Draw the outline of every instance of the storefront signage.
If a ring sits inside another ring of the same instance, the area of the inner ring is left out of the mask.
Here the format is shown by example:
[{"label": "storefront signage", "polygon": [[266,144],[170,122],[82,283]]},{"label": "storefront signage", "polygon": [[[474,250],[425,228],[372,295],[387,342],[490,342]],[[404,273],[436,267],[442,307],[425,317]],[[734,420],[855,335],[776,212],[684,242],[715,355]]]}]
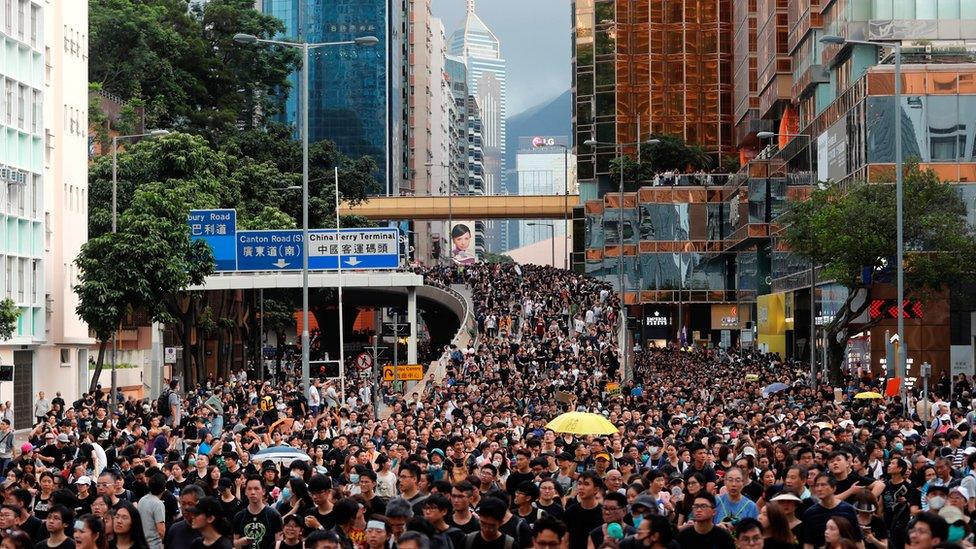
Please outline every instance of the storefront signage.
[{"label": "storefront signage", "polygon": [[652,327],[661,327],[670,325],[670,320],[668,316],[662,315],[660,311],[655,310],[652,314],[645,317],[645,326]]}]

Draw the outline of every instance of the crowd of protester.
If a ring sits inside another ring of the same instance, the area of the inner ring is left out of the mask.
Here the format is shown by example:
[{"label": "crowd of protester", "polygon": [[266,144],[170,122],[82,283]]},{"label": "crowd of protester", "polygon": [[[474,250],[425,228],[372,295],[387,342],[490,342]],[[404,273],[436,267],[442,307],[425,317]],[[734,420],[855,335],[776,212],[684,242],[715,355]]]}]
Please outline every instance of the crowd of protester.
[{"label": "crowd of protester", "polygon": [[[898,399],[852,399],[857,392],[880,388],[880,381],[851,376],[837,395],[825,382],[814,388],[803,365],[751,350],[648,348],[635,352],[632,372],[622,371],[617,349],[619,303],[610,286],[585,276],[547,267],[492,264],[457,268],[436,267],[423,270],[427,284],[467,286],[472,297],[478,338],[469,348],[447,350],[444,376],[374,408],[370,383],[342,387],[326,379],[303,389],[292,379],[263,382],[246,372],[186,389],[174,381],[157,400],[121,399],[113,420],[107,396],[97,392],[72,403],[41,397],[27,442],[17,446],[9,419],[0,419],[1,549],[36,547],[64,548],[413,549],[580,549],[860,547],[887,548],[972,547],[976,502],[976,454],[969,380],[935,383],[933,404],[903,408]],[[554,433],[545,424],[566,410],[602,414],[619,430],[607,436]],[[774,382],[784,384],[780,392],[763,391]]]}]

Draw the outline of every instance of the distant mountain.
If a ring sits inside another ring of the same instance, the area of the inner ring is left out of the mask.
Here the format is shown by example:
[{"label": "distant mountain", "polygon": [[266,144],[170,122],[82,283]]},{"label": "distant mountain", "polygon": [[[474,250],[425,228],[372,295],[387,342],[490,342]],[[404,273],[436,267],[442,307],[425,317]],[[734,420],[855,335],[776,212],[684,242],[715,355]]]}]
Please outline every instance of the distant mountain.
[{"label": "distant mountain", "polygon": [[509,117],[507,121],[506,160],[506,168],[512,170],[516,169],[516,157],[520,137],[545,136],[551,135],[571,137],[572,125],[572,90],[568,90],[552,100],[535,106]]}]

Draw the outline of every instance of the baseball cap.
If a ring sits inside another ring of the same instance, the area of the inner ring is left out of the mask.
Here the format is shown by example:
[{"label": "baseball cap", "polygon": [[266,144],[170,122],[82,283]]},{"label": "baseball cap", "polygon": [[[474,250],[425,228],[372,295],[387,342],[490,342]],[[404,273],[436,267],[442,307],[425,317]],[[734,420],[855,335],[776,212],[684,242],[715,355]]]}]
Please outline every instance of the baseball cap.
[{"label": "baseball cap", "polygon": [[634,501],[631,503],[630,508],[633,511],[637,507],[642,507],[648,510],[653,510],[658,508],[657,501],[652,497],[648,495],[641,495],[636,497]]},{"label": "baseball cap", "polygon": [[599,452],[595,454],[594,459],[596,460],[600,459],[604,459],[608,461],[612,461],[610,455],[606,452]]},{"label": "baseball cap", "polygon": [[61,443],[68,443],[71,441],[70,440],[67,434],[62,433],[57,436],[57,441]]},{"label": "baseball cap", "polygon": [[575,459],[573,455],[568,452],[562,452],[556,455],[556,459],[559,461],[575,461]]},{"label": "baseball cap", "polygon": [[92,479],[88,476],[80,476],[75,482],[75,484],[86,485],[91,485]]}]

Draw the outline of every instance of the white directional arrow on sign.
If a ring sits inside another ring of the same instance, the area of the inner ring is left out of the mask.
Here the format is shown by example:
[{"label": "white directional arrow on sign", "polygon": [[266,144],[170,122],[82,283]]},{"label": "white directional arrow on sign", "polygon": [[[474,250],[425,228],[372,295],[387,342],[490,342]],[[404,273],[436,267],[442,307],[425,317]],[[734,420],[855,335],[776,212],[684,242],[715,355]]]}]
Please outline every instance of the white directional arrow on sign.
[{"label": "white directional arrow on sign", "polygon": [[277,261],[278,262],[271,264],[274,266],[280,269],[282,269],[288,266],[290,264],[287,262],[282,258]]},{"label": "white directional arrow on sign", "polygon": [[362,262],[357,259],[357,258],[353,256],[346,259],[347,264],[348,264],[353,267]]}]

